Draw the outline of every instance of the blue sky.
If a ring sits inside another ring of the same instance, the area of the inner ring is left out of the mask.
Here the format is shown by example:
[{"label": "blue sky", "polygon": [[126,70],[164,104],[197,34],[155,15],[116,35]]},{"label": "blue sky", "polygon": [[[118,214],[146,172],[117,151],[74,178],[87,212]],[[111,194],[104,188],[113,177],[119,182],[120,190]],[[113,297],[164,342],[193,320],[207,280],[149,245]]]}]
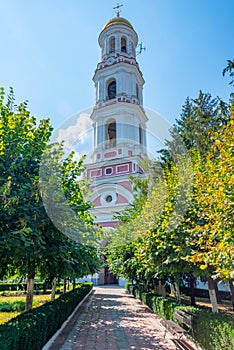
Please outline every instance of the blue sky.
[{"label": "blue sky", "polygon": [[[29,110],[38,118],[50,117],[53,125],[56,127],[73,114],[93,105],[95,93],[92,79],[96,66],[100,59],[100,51],[97,41],[99,33],[106,22],[116,14],[113,8],[117,2],[109,0],[90,1],[72,0],[0,0],[0,25],[1,38],[0,55],[0,85],[7,89],[13,85],[17,101],[29,100]],[[144,90],[144,106],[157,111],[172,123],[178,118],[183,104],[187,96],[197,98],[200,89],[227,100],[231,91],[227,77],[222,78],[222,72],[227,60],[234,58],[234,0],[144,0],[123,0],[122,15],[131,22],[138,34],[139,38],[148,49],[137,57],[146,82]]]}]

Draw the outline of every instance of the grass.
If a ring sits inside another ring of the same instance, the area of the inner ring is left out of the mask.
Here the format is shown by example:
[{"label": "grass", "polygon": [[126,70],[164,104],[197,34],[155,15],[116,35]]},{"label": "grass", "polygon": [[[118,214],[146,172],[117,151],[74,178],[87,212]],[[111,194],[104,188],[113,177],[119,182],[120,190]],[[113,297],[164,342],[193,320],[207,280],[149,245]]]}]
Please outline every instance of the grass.
[{"label": "grass", "polygon": [[[49,301],[50,301],[50,295],[48,294],[43,294],[41,295],[34,295],[33,300],[33,308],[37,307]],[[21,301],[25,302],[25,296],[0,296],[0,303],[12,303],[17,301]],[[19,312],[0,312],[0,324],[2,324],[19,315],[21,313]],[[58,298],[60,294],[56,294],[54,298]]]}]

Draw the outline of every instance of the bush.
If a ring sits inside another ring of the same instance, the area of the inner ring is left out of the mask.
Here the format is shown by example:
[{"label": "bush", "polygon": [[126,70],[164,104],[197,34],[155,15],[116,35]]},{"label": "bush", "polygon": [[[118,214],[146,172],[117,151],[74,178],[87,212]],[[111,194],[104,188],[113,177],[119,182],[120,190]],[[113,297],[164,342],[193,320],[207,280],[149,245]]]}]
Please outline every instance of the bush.
[{"label": "bush", "polygon": [[0,312],[13,312],[18,311],[16,312],[21,312],[25,310],[25,302],[23,301],[17,301],[13,302],[0,302]]},{"label": "bush", "polygon": [[204,349],[209,350],[227,350],[234,349],[234,331],[233,318],[227,316],[223,314],[219,313],[218,314],[207,311],[200,310],[196,310],[198,317],[194,325],[194,335],[196,340]]},{"label": "bush", "polygon": [[193,327],[194,340],[202,346],[206,350],[227,350],[234,349],[234,326],[232,318],[220,313],[214,313],[207,311],[205,311],[179,304],[174,299],[168,298],[145,292],[136,285],[128,285],[128,290],[131,291],[133,295],[147,305],[157,314],[166,319],[172,319],[176,322],[179,322],[172,318],[174,313],[178,307],[183,307],[191,310],[197,314]]},{"label": "bush", "polygon": [[80,301],[85,297],[92,288],[92,283],[82,283],[76,289],[61,296],[53,302],[49,302],[35,309],[33,309],[28,312],[23,313],[5,324],[0,325],[0,350],[20,350],[24,349],[37,350],[41,349],[44,345],[59,328],[72,312]]}]

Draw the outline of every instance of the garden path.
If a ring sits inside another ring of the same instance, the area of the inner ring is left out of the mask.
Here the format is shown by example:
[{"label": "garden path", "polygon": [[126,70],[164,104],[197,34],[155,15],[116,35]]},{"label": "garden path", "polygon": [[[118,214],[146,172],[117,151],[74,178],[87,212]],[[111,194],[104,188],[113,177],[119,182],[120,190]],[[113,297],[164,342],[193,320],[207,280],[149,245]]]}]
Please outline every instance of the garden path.
[{"label": "garden path", "polygon": [[170,339],[170,334],[167,334],[166,339],[163,338],[164,330],[160,323],[160,318],[154,314],[144,305],[139,301],[127,293],[124,289],[117,286],[111,285],[112,286],[95,287],[94,292],[82,305],[59,334],[48,350],[125,350],[130,349],[153,350],[175,350],[175,346]]}]

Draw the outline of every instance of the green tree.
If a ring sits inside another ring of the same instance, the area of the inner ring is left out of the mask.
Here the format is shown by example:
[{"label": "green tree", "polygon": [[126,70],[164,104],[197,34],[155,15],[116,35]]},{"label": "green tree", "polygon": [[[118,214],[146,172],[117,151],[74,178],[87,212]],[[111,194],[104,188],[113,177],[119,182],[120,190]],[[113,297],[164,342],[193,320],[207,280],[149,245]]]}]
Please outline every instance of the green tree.
[{"label": "green tree", "polygon": [[[58,266],[65,265],[65,269],[69,270],[73,266],[78,266],[76,259],[81,265],[81,253],[78,257],[77,252],[83,252],[82,257],[85,261],[85,251],[87,251],[87,257],[86,266],[95,266],[97,259],[90,259],[89,248],[81,247],[70,253],[72,240],[63,235],[47,214],[41,195],[43,188],[38,186],[42,180],[39,175],[40,166],[43,159],[43,153],[48,154],[47,146],[52,130],[49,119],[42,120],[37,123],[35,119],[27,109],[27,103],[22,103],[16,107],[13,90],[11,89],[5,105],[4,102],[5,93],[2,88],[0,95],[0,202],[1,209],[0,214],[0,252],[1,264],[0,277],[4,276],[8,272],[13,274],[17,273],[22,276],[27,276],[28,283],[26,299],[26,310],[31,309],[32,303],[35,273],[45,273],[45,261],[50,262],[47,266],[51,267],[50,276],[54,268],[54,275],[58,270]],[[82,190],[84,183],[77,178],[83,172],[82,161],[76,162],[72,160],[72,155],[64,160],[61,146],[57,146],[60,151],[56,153],[55,162],[60,164],[59,178],[54,174],[47,178],[48,183],[52,182],[62,188],[63,196],[61,196],[62,204],[70,206],[72,214],[77,217],[78,226],[74,230],[76,238],[80,228],[87,228],[92,232],[93,221],[88,212],[89,204],[85,202]],[[63,226],[70,226],[69,216]],[[60,204],[59,210],[63,209]]]},{"label": "green tree", "polygon": [[227,60],[227,66],[224,68],[222,74],[223,72],[223,76],[224,76],[228,73],[231,79],[230,83],[228,84],[233,85],[234,85],[234,60]]},{"label": "green tree", "polygon": [[179,119],[176,119],[176,123],[171,130],[172,140],[167,142],[170,152],[176,154],[180,154],[181,152],[180,148],[182,147],[182,153],[184,153],[184,149],[183,145],[189,150],[195,148],[202,154],[206,154],[209,150],[212,144],[211,135],[213,132],[217,132],[221,126],[226,124],[229,116],[228,105],[218,98],[214,98],[208,93],[204,93],[200,90],[199,95],[196,99],[187,98],[182,108],[182,112]]}]

